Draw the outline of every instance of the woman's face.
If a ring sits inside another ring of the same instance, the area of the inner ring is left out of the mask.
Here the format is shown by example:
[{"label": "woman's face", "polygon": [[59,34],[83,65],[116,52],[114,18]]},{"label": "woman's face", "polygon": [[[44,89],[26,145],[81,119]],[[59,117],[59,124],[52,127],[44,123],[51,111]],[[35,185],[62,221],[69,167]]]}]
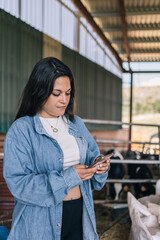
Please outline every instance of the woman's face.
[{"label": "woman's face", "polygon": [[38,112],[39,116],[46,118],[55,118],[59,116],[64,115],[66,109],[68,105],[70,100],[71,86],[69,77],[65,76],[61,76],[56,79],[54,84],[52,94],[48,97],[47,101],[43,104],[41,111],[39,113]]}]

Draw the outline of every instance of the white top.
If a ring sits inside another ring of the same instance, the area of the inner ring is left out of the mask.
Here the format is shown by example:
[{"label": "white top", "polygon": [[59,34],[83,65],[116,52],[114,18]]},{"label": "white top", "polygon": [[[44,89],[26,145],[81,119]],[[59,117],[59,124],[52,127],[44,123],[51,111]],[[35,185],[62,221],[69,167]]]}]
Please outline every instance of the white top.
[{"label": "white top", "polygon": [[[79,148],[76,140],[75,137],[68,133],[68,125],[67,120],[65,116],[61,116],[57,118],[46,118],[40,117],[41,122],[46,131],[52,138],[56,139],[60,146],[62,150],[64,155],[64,159],[63,168],[64,170],[71,166],[75,165],[80,163],[80,157]],[[57,132],[53,132],[51,126],[53,126],[53,128],[57,128],[58,130]]]}]

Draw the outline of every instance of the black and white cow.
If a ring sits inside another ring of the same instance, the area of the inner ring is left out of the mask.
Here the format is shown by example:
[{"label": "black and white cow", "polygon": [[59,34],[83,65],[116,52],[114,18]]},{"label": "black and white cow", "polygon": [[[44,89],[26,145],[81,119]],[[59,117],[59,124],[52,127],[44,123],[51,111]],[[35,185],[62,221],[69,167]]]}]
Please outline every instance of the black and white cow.
[{"label": "black and white cow", "polygon": [[[125,169],[123,164],[119,163],[113,163],[114,159],[119,159],[123,160],[124,159],[122,155],[118,150],[114,149],[109,149],[103,153],[104,155],[112,153],[114,153],[114,155],[115,156],[111,157],[111,161],[109,173],[108,177],[112,179],[122,179],[124,177],[125,173]],[[119,195],[123,188],[122,184],[120,183],[110,183],[109,186],[109,192],[110,196],[113,200],[117,200],[119,199]]]},{"label": "black and white cow", "polygon": [[[114,159],[119,159],[123,160],[124,159],[122,155],[118,150],[114,149],[109,149],[102,154],[105,154],[114,153],[114,155],[111,159],[111,167],[109,173],[109,178],[114,179],[123,179],[126,173],[126,176],[128,173],[128,178],[131,179],[153,179],[153,176],[150,169],[149,168],[146,164],[126,164],[127,168],[128,169],[126,169],[124,164],[120,163],[113,163]],[[109,186],[109,193],[111,197],[113,200],[117,200],[121,198],[126,197],[126,193],[129,191],[137,198],[150,195],[151,194],[155,194],[155,188],[153,183],[132,183],[134,184],[126,183],[123,184],[119,183],[110,183]],[[136,151],[128,151],[126,157],[128,159],[135,159],[140,160],[142,156],[140,152]]]},{"label": "black and white cow", "polygon": [[[150,169],[149,168],[146,164],[128,164],[128,173],[129,179],[153,179],[153,176]],[[133,183],[134,189],[134,194],[136,198],[141,198],[139,197],[147,196],[151,194],[155,194],[155,188],[153,184],[154,183],[135,183],[134,185]],[[141,158],[141,154],[136,151],[131,151],[126,154],[128,154],[128,158],[135,159],[139,159]]]}]

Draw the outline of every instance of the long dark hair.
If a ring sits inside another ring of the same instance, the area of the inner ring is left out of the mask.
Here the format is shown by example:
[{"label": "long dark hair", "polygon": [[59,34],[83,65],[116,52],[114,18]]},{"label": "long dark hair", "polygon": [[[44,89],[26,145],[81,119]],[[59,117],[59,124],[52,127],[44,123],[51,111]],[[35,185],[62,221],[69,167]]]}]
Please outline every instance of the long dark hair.
[{"label": "long dark hair", "polygon": [[48,98],[52,92],[53,91],[53,87],[56,79],[61,76],[65,76],[69,77],[71,86],[71,90],[70,101],[66,109],[65,113],[69,118],[72,122],[74,120],[74,116],[73,112],[74,104],[75,91],[74,80],[72,73],[68,66],[67,66],[61,61],[56,58],[52,57],[48,57],[40,60],[34,67],[29,78],[29,80],[26,85],[20,99],[21,103],[15,119],[15,120],[19,118],[27,115],[29,116],[33,116],[38,113],[37,112],[41,110],[42,106]]}]

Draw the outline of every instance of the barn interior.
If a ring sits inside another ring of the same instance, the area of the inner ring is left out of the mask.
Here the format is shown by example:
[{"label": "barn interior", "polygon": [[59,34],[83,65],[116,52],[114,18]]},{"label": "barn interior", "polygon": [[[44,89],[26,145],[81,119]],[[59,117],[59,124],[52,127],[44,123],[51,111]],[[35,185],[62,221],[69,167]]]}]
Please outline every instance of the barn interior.
[{"label": "barn interior", "polygon": [[[0,185],[1,189],[0,200],[0,226],[6,226],[9,231],[12,221],[11,217],[14,205],[14,198],[10,193],[3,178],[3,147],[5,136],[14,119],[19,98],[33,66],[37,60],[52,55],[62,60],[69,65],[75,76],[77,89],[76,98],[76,113],[81,117],[97,143],[102,154],[115,153],[111,160],[111,167],[107,181],[103,189],[99,192],[93,192],[98,230],[100,239],[115,240],[127,240],[131,231],[131,219],[129,215],[127,197],[129,192],[137,199],[157,194],[157,185],[160,174],[160,130],[159,117],[160,109],[156,106],[160,104],[158,87],[160,82],[160,0],[137,0],[133,1],[127,0],[47,0],[33,1],[17,0],[7,1],[0,1],[0,50],[1,54],[0,65],[1,74],[0,81]],[[141,102],[146,91],[155,96],[155,103],[150,96],[142,109]],[[149,75],[152,80],[147,89],[141,82],[146,83]],[[138,77],[141,88],[134,86]],[[153,78],[158,78],[159,82],[154,86]],[[124,87],[127,80],[128,88]],[[148,113],[151,117],[147,120]],[[147,106],[153,106],[153,110]],[[139,117],[135,118],[136,112]],[[151,92],[151,87],[155,90]]]}]

